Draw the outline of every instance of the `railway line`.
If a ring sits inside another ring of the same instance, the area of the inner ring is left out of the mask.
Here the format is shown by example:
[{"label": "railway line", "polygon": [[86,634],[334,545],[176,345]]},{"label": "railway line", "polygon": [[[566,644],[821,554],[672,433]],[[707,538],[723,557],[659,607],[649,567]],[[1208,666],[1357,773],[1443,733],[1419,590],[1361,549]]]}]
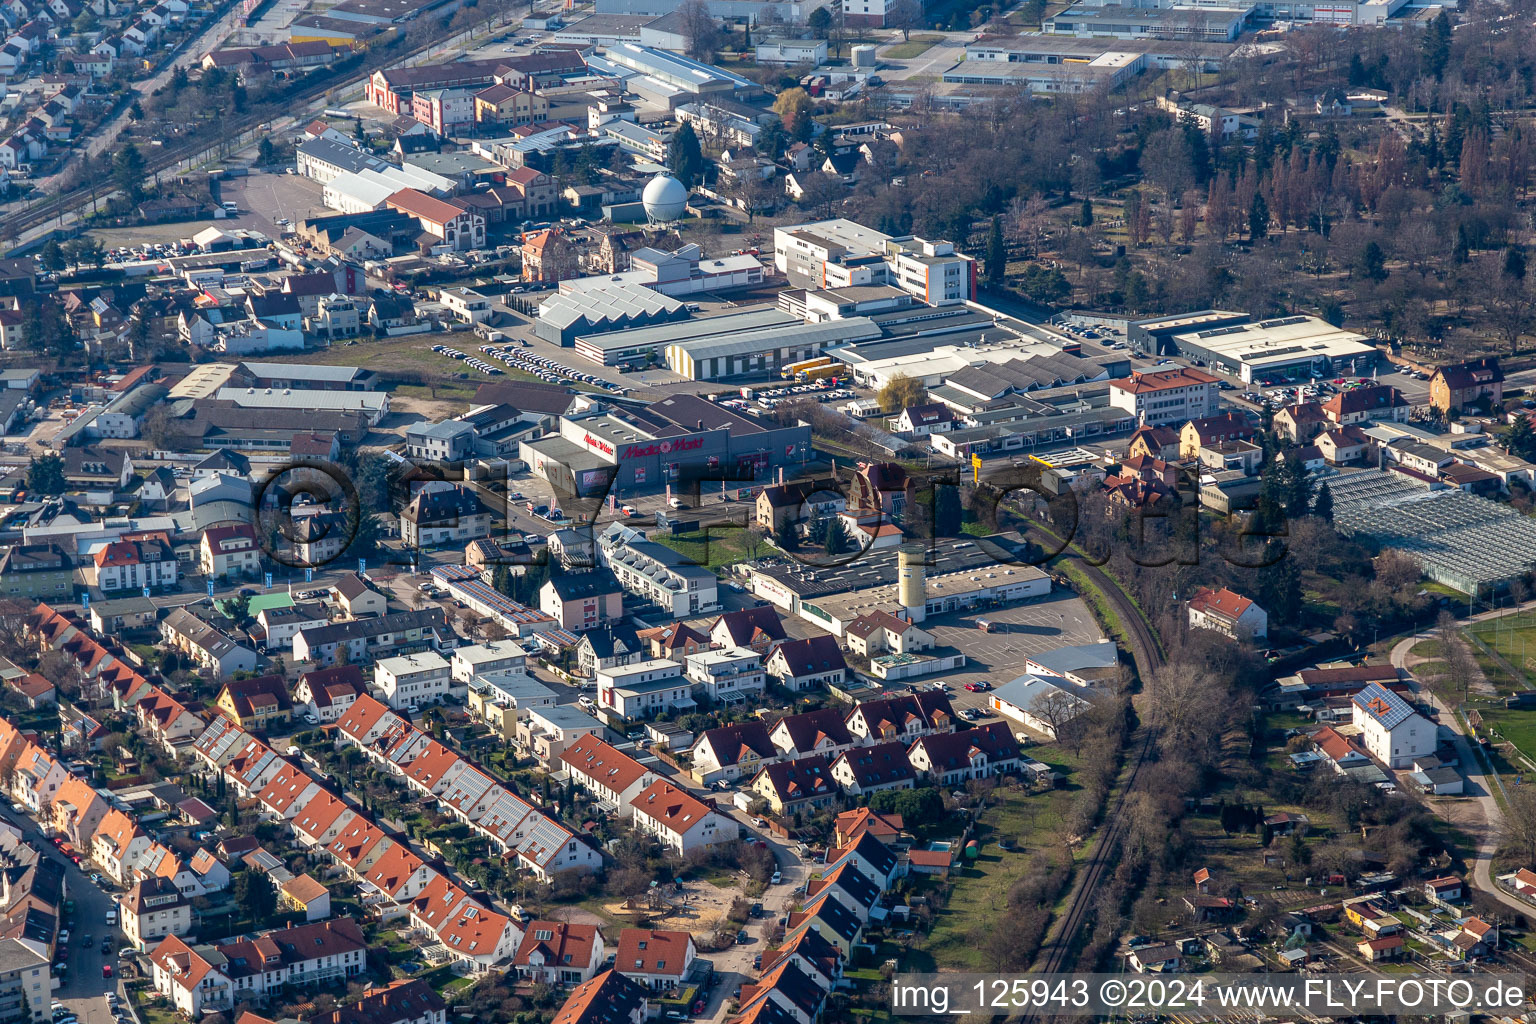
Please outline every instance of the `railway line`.
[{"label": "railway line", "polygon": [[[1117,862],[1119,848],[1128,826],[1124,811],[1127,799],[1143,780],[1142,770],[1151,755],[1156,740],[1156,729],[1144,723],[1132,735],[1128,746],[1133,754],[1122,783],[1113,799],[1094,850],[1079,870],[1065,910],[1058,918],[1036,961],[1035,970],[1044,973],[1059,973],[1068,968],[1101,883]],[[1124,625],[1137,667],[1144,684],[1151,685],[1152,676],[1165,662],[1156,638],[1139,610],[1107,574],[1078,557],[1062,559],[1073,564],[1097,585]],[[1019,1018],[1026,1021],[1037,1020],[1037,1015],[1029,1014]]]},{"label": "railway line", "polygon": [[[322,97],[330,97],[347,88],[349,83],[364,80],[378,70],[404,66],[432,51],[474,39],[473,30],[464,30],[447,39],[431,39],[403,53],[373,53],[342,79],[327,79],[300,89],[283,100],[283,109],[224,118],[219,138],[194,140],[178,145],[144,149],[146,178],[173,170],[190,161],[194,164],[232,152],[255,141],[262,132],[262,126],[286,114],[295,114]],[[110,197],[114,191],[85,186],[52,197],[40,203],[0,218],[0,238],[17,239],[55,219],[77,211],[92,201]]]}]

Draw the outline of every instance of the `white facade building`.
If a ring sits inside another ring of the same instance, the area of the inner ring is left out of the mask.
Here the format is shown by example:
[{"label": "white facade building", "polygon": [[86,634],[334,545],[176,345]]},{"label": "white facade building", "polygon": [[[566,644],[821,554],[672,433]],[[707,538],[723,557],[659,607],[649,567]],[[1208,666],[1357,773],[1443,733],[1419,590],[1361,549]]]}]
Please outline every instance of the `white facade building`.
[{"label": "white facade building", "polygon": [[1410,768],[1415,759],[1434,753],[1438,745],[1437,726],[1416,712],[1400,695],[1378,683],[1371,683],[1355,695],[1352,701],[1352,723],[1361,730],[1361,738],[1368,752],[1391,769]]},{"label": "white facade building", "polygon": [[412,654],[382,659],[375,666],[374,687],[380,694],[382,700],[392,708],[400,709],[439,701],[449,693],[452,678],[448,661],[436,652],[425,651]]}]

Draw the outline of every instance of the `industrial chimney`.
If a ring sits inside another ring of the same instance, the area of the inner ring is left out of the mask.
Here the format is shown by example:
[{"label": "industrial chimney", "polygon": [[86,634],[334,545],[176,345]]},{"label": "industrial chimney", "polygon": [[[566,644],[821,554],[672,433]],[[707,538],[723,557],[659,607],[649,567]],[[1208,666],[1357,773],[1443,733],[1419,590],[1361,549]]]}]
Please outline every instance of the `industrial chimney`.
[{"label": "industrial chimney", "polygon": [[905,617],[911,622],[920,624],[925,620],[926,604],[925,570],[926,552],[924,546],[918,543],[904,543],[898,550],[898,569],[897,596]]}]

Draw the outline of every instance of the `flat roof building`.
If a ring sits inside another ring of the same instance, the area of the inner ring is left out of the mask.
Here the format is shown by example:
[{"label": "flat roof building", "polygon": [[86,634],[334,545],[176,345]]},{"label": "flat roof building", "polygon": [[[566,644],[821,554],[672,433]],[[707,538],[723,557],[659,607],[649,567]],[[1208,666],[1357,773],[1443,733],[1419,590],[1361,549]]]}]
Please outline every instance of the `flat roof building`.
[{"label": "flat roof building", "polygon": [[[1166,355],[1169,349],[1214,371],[1235,375],[1247,383],[1370,374],[1376,367],[1380,352],[1358,333],[1337,328],[1321,318],[1303,315],[1209,327],[1193,326],[1184,332],[1153,321],[1159,348]],[[1194,316],[1197,322],[1228,318],[1234,315],[1212,311]],[[1147,340],[1153,336],[1145,320],[1131,328]]]}]

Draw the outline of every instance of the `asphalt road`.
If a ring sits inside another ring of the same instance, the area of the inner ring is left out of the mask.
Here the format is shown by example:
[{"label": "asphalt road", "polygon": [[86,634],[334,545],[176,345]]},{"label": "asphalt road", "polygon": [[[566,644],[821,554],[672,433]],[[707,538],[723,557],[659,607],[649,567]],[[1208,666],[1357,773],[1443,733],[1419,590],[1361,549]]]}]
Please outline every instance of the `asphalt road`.
[{"label": "asphalt road", "polygon": [[[0,815],[22,829],[43,855],[62,865],[65,872],[67,898],[74,901],[75,909],[72,919],[64,924],[71,934],[66,982],[54,992],[54,998],[62,1002],[77,1015],[82,1024],[112,1024],[113,1016],[106,1006],[104,997],[107,992],[118,992],[118,978],[106,979],[102,976],[102,964],[111,964],[116,972],[116,953],[126,942],[119,929],[105,925],[106,912],[114,904],[111,896],[90,881],[88,875],[63,856],[53,844],[39,835],[36,823],[29,818],[5,809]],[[103,938],[111,938],[111,953],[106,956],[101,955],[100,944]]]}]

